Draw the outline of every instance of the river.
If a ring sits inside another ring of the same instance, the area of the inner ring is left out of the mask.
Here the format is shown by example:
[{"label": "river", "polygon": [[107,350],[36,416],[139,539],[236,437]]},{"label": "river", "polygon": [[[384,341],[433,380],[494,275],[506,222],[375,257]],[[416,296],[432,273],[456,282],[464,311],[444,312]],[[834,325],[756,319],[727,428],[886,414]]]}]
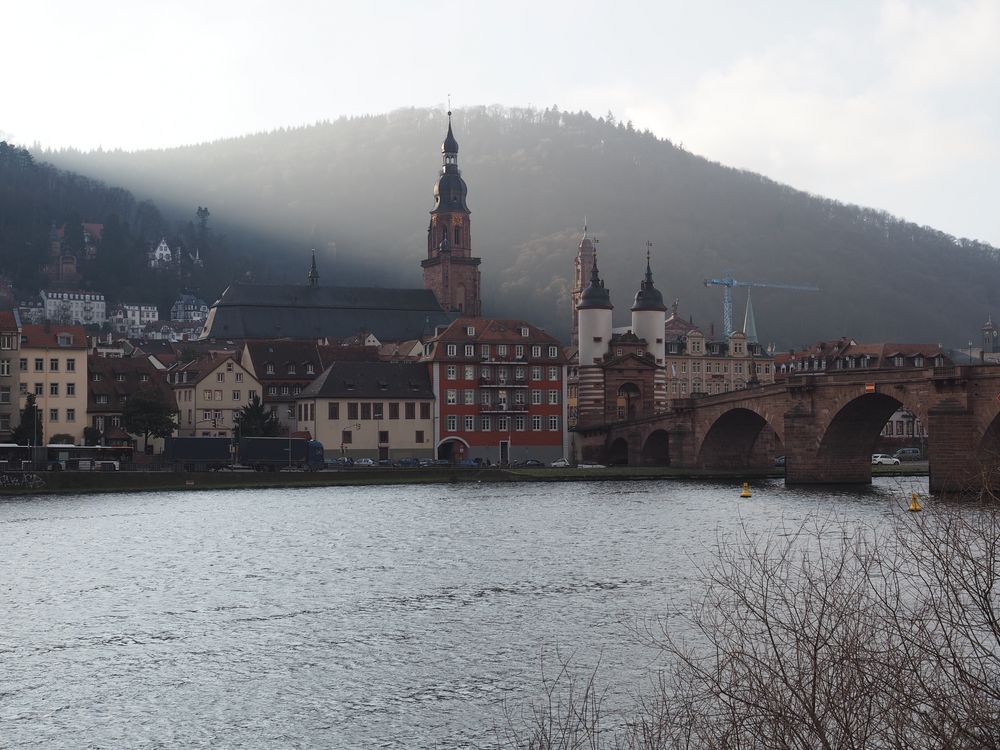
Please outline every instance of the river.
[{"label": "river", "polygon": [[810,514],[879,524],[898,511],[912,490],[926,493],[926,479],[877,479],[869,491],[786,489],[781,481],[758,483],[750,499],[740,500],[738,486],[674,481],[620,481],[512,485],[471,484],[28,497],[0,499],[0,745],[6,748],[216,748],[220,747],[429,748],[479,747],[488,744],[506,706],[516,713],[539,695],[543,673],[551,676],[562,658],[585,672],[596,667],[612,701],[624,702],[650,677],[657,655],[630,636],[630,625],[680,609],[699,586],[695,565],[723,534],[744,523],[761,530],[795,526]]}]

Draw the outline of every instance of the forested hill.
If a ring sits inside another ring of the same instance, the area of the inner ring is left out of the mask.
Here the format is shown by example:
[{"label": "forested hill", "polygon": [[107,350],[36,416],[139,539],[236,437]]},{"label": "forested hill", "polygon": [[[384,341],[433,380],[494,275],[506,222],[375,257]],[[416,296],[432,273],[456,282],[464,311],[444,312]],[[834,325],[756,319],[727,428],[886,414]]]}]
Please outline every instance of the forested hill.
[{"label": "forested hill", "polygon": [[[798,191],[759,175],[716,164],[628,125],[588,114],[479,107],[455,113],[454,131],[460,146],[459,165],[468,184],[474,253],[482,257],[485,314],[529,317],[563,338],[569,329],[573,261],[585,215],[599,243],[600,265],[616,307],[615,324],[624,324],[644,269],[645,242],[653,241],[653,272],[658,287],[698,324],[721,323],[721,288],[704,288],[703,279],[731,271],[737,279],[818,285],[820,293],[760,289],[753,296],[760,339],[783,348],[847,334],[860,340],[928,341],[963,346],[991,314],[1000,314],[1000,264],[996,249],[899,220],[881,211],[842,204]],[[440,110],[412,109],[166,150],[139,152],[47,152],[44,157],[63,167],[119,184],[157,201],[165,210],[188,211],[191,204],[210,206],[259,278],[304,281],[310,246],[319,250],[321,283],[419,286],[428,217],[447,122]],[[737,320],[741,322],[745,293],[737,292]]]},{"label": "forested hill", "polygon": [[[178,292],[187,289],[214,299],[221,284],[228,284],[233,263],[226,254],[224,238],[213,233],[205,220],[196,228],[193,221],[172,221],[165,218],[152,200],[137,201],[129,191],[36,160],[28,150],[0,141],[0,277],[14,288],[20,300],[53,283],[44,276],[43,267],[51,261],[51,233],[54,226],[63,231],[63,250],[77,256],[80,278],[71,286],[103,293],[111,304],[123,301],[157,305],[165,318]],[[147,249],[165,237],[174,249],[197,247],[205,264],[193,273],[191,267],[182,265],[168,271],[151,272],[147,266]],[[84,252],[84,223],[103,224],[103,232],[92,255]],[[184,215],[194,219],[195,206],[185,203]]]}]

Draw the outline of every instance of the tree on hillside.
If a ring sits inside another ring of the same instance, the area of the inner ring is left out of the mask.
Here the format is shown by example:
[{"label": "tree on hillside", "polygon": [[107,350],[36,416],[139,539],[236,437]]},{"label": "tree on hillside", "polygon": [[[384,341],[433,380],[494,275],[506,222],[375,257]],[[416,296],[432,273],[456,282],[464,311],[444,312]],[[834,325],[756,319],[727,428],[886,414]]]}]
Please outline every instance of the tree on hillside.
[{"label": "tree on hillside", "polygon": [[264,407],[258,395],[254,394],[247,403],[234,418],[236,423],[235,432],[238,437],[273,437],[279,435],[281,431],[281,427],[277,417],[272,409]]},{"label": "tree on hillside", "polygon": [[165,438],[171,435],[176,427],[174,417],[178,410],[167,400],[159,390],[147,387],[138,391],[128,398],[122,413],[122,422],[126,431],[132,434],[144,436],[144,450],[148,443],[149,437]]},{"label": "tree on hillside", "polygon": [[11,433],[11,440],[18,445],[30,445],[35,446],[43,444],[43,428],[40,412],[36,404],[36,396],[32,393],[28,393],[25,406],[21,412],[19,425]]}]

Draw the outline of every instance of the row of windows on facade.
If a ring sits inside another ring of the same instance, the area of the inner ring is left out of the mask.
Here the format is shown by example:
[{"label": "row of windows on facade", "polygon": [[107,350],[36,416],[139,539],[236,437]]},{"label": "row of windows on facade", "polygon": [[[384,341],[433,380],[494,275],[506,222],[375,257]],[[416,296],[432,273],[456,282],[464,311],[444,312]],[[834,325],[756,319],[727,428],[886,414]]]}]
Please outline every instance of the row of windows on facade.
[{"label": "row of windows on facade", "polygon": [[[220,389],[203,389],[202,401],[224,401],[224,390]],[[182,403],[193,401],[193,390],[185,390],[178,393],[178,401]],[[232,400],[242,402],[242,390],[232,390]],[[247,392],[247,400],[252,400],[259,395],[255,389],[249,389]]]},{"label": "row of windows on facade", "polygon": [[[510,345],[504,344],[491,345],[487,344],[479,344],[479,359],[490,359],[495,350],[496,358],[507,358],[511,349]],[[514,359],[523,359],[527,350],[525,345],[518,344],[512,346]],[[476,344],[464,344],[463,349],[464,357],[476,357]],[[542,358],[543,345],[531,345],[530,350],[532,358]],[[446,356],[453,357],[458,356],[458,344],[446,344]],[[559,346],[551,345],[547,347],[547,358],[554,359],[559,356]],[[522,336],[528,336],[528,328],[521,328]],[[468,335],[474,335],[474,328],[468,328],[473,332]]]},{"label": "row of windows on facade", "polygon": [[881,435],[885,437],[902,436],[915,436],[928,437],[919,420],[890,420],[883,428]]},{"label": "row of windows on facade", "polygon": [[[11,372],[11,360],[3,358],[0,362],[0,376],[10,376]],[[45,358],[35,358],[33,372],[45,372]],[[60,372],[60,359],[52,357],[49,361],[49,372]],[[76,362],[75,358],[66,358],[65,372],[76,372],[75,366]],[[20,372],[29,372],[29,360],[26,358],[19,358],[19,368]]]},{"label": "row of windows on facade", "polygon": [[[690,364],[690,370],[692,374],[699,374],[703,372],[707,374],[730,374],[730,362],[708,361],[703,362],[695,361]],[[751,366],[757,375],[771,375],[771,363],[746,364],[746,368],[743,362],[733,362],[732,367],[733,374],[744,374],[744,371],[751,372]],[[676,377],[678,372],[683,375],[688,373],[688,366],[686,361],[669,361],[669,370],[672,376]]]},{"label": "row of windows on facade", "polygon": [[[291,375],[297,375],[297,370],[296,366],[293,362],[286,365],[286,374]],[[315,375],[315,369],[314,365],[310,363],[305,363],[304,368],[305,374],[310,375]],[[265,374],[271,375],[275,374],[275,365],[272,363],[265,363]]]},{"label": "row of windows on facade", "polygon": [[[503,404],[508,402],[508,395],[506,391],[502,390],[497,391],[481,390],[477,393],[476,389],[446,389],[446,403],[450,405],[460,404],[473,405],[477,403],[484,406],[489,406],[495,404]],[[550,405],[558,405],[560,401],[560,389],[551,389],[546,392],[540,389],[531,389],[530,394],[530,405],[541,405],[546,402]],[[528,393],[524,390],[513,390],[513,404],[528,404]]]},{"label": "row of windows on facade", "polygon": [[[479,432],[491,432],[495,429],[499,432],[508,432],[512,429],[519,432],[527,431],[528,417],[524,415],[519,415],[512,417],[501,416],[494,419],[489,416],[478,416],[467,415],[461,418],[465,433],[477,431],[477,424]],[[529,418],[531,431],[540,432],[547,421],[542,415],[534,415]],[[457,432],[459,428],[459,417],[455,415],[448,415],[445,421],[445,432]],[[561,418],[557,415],[551,415],[547,417],[548,431],[560,431]]]},{"label": "row of windows on facade", "polygon": [[[243,382],[243,372],[238,370],[234,372],[234,364],[231,360],[226,363],[226,368],[225,372],[216,372],[216,381],[220,383],[226,382],[226,373],[233,373],[235,382],[239,383]],[[192,379],[188,376],[196,376],[198,373],[191,373],[187,371],[180,372],[168,373],[167,378],[168,382],[176,385],[191,382],[195,382],[197,378]]]},{"label": "row of windows on facade", "polygon": [[[827,369],[827,359],[810,359],[780,365],[778,372],[783,373],[797,371],[823,370]],[[864,369],[872,367],[874,358],[866,355],[858,357],[839,358],[835,360],[833,369]],[[889,360],[893,367],[903,367],[907,365],[907,357],[900,355],[896,355]],[[920,368],[925,366],[925,358],[921,355],[912,357],[913,367]],[[932,358],[933,366],[940,367],[944,365],[944,357],[939,355]]]},{"label": "row of windows on facade", "polygon": [[[348,445],[353,444],[353,430],[343,430],[341,440],[342,446],[342,450]],[[388,445],[390,442],[390,431],[378,431],[378,441],[380,445]],[[416,429],[414,441],[417,444],[422,444],[426,442],[425,435],[425,431]]]},{"label": "row of windows on facade", "polygon": [[[48,411],[48,422],[60,422],[60,410],[55,408],[50,408]],[[71,423],[75,423],[76,419],[76,409],[72,408],[65,409],[64,417],[66,422]],[[5,428],[2,421],[0,421],[0,430],[5,429],[9,429],[9,415],[3,415],[3,417],[7,417],[7,425]]]},{"label": "row of windows on facade", "polygon": [[[388,402],[388,409],[385,408],[386,404],[382,402],[348,402],[345,409],[346,417],[349,421],[364,420],[378,420],[385,419],[387,413],[390,420],[396,420],[402,418],[408,420],[415,420],[419,405],[419,419],[427,420],[431,419],[431,402],[404,402],[401,413],[399,402]],[[315,421],[314,403],[299,403],[297,416],[299,421]],[[341,402],[327,402],[327,419],[333,421],[341,419]]]},{"label": "row of windows on facade", "polygon": [[[499,365],[495,367],[488,365],[478,366],[478,376],[481,381],[486,382],[492,381],[495,373],[496,382],[501,383],[509,382],[512,374],[514,382],[526,381],[529,372],[531,380],[543,380],[546,373],[546,369],[540,366],[524,367],[509,367],[505,365]],[[477,367],[473,365],[463,365],[461,372],[463,380],[477,380]],[[445,376],[449,381],[459,379],[459,365],[447,365]],[[559,381],[560,367],[547,367],[547,380]]]},{"label": "row of windows on facade", "polygon": [[[64,392],[67,397],[76,397],[76,383],[69,382],[65,384]],[[49,383],[49,396],[56,397],[60,396],[60,382]],[[35,396],[45,396],[45,384],[37,382],[33,384],[33,392]],[[25,395],[28,393],[27,383],[23,381],[19,383],[19,395]],[[10,386],[2,386],[0,389],[0,402],[2,402],[2,395],[5,389],[9,395]]]}]

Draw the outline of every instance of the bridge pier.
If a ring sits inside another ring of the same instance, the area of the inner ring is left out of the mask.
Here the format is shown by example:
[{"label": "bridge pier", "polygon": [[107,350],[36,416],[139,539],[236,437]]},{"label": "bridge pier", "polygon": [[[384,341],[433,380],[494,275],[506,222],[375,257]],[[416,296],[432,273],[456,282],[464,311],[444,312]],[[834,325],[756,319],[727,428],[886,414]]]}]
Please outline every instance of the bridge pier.
[{"label": "bridge pier", "polygon": [[871,484],[871,459],[867,450],[859,455],[856,446],[844,443],[829,445],[820,454],[825,426],[818,423],[814,413],[803,410],[794,410],[784,414],[785,480],[787,485],[826,484]]},{"label": "bridge pier", "polygon": [[931,493],[948,492],[976,492],[984,486],[984,480],[987,476],[977,454],[978,432],[974,413],[957,401],[953,403],[944,402],[936,408],[929,410],[928,439],[929,486]]}]

